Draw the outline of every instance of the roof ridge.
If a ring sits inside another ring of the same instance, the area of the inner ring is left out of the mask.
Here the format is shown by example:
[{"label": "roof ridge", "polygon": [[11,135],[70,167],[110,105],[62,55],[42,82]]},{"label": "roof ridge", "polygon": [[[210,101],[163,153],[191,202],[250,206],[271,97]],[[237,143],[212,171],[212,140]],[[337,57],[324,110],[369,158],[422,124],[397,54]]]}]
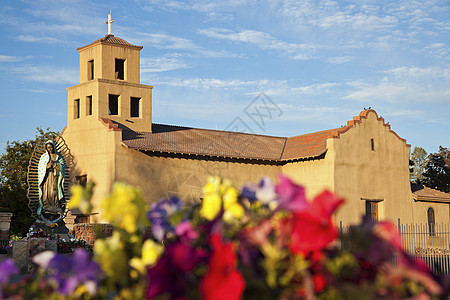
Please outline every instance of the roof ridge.
[{"label": "roof ridge", "polygon": [[141,46],[134,45],[128,42],[121,38],[117,37],[112,34],[108,34],[96,40],[89,44],[79,48],[77,48],[77,52],[85,48],[101,43],[107,44],[114,45],[129,47],[140,49],[144,48]]},{"label": "roof ridge", "polygon": [[286,139],[289,137],[275,136],[268,135],[253,133],[249,133],[236,131],[220,130],[214,129],[200,128],[177,125],[175,125],[156,123],[152,123],[152,125],[158,125],[175,127],[180,128],[191,129],[205,131],[219,132],[223,132],[230,133],[247,135],[258,136],[266,137],[271,138],[282,139]]}]

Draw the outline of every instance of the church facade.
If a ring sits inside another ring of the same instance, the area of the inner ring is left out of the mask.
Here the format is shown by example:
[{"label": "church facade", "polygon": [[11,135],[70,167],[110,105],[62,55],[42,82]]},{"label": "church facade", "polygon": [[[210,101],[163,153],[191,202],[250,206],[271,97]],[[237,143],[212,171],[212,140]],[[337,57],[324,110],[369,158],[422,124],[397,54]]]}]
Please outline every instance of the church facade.
[{"label": "church facade", "polygon": [[68,88],[68,122],[62,133],[74,158],[77,176],[81,180],[93,180],[96,184],[93,200],[95,210],[99,212],[99,203],[110,191],[114,181],[121,181],[139,187],[145,200],[150,203],[169,196],[178,195],[187,203],[198,201],[201,197],[201,188],[205,183],[208,176],[219,175],[232,181],[238,188],[249,182],[258,182],[264,175],[276,182],[278,174],[284,174],[305,187],[310,198],[327,188],[346,200],[345,205],[336,213],[336,220],[346,225],[359,222],[362,215],[369,214],[374,218],[405,222],[428,222],[429,207],[433,209],[435,222],[449,222],[449,209],[450,197],[439,195],[432,199],[411,191],[409,176],[409,164],[410,148],[405,139],[399,137],[373,109],[364,110],[347,123],[344,127],[291,137],[276,137],[235,132],[201,129],[152,123],[152,86],[140,84],[139,55],[142,47],[133,45],[113,35],[109,34],[88,45],[77,49],[80,57],[80,84]]}]

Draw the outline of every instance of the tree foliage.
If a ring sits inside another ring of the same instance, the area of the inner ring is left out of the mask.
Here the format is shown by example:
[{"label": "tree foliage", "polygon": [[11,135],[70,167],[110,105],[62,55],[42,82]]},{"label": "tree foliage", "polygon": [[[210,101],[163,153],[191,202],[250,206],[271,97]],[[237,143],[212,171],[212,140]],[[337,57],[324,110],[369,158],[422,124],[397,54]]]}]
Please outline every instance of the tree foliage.
[{"label": "tree foliage", "polygon": [[438,153],[434,153],[429,156],[429,160],[426,166],[425,170],[423,174],[423,184],[431,188],[439,190],[448,193],[450,192],[450,149],[440,146]]},{"label": "tree foliage", "polygon": [[429,158],[427,153],[425,149],[421,147],[414,147],[414,148],[411,154],[411,159],[412,165],[411,169],[410,178],[411,182],[418,183],[422,182],[423,180],[423,174],[427,165]]},{"label": "tree foliage", "polygon": [[49,138],[52,134],[49,128],[45,131],[41,128],[37,128],[35,139],[30,139],[22,142],[18,141],[7,142],[5,153],[0,156],[0,212],[13,212],[10,232],[14,234],[22,236],[26,234],[34,220],[31,216],[31,212],[28,206],[27,191],[27,173],[30,158],[37,143]]}]

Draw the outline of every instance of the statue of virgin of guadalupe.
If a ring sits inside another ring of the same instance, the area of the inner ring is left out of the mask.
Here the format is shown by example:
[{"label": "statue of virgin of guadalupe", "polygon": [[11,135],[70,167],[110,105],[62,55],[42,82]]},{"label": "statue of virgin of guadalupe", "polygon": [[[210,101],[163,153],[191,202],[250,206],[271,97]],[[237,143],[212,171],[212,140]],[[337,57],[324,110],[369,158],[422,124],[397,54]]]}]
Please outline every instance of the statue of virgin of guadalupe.
[{"label": "statue of virgin of guadalupe", "polygon": [[37,211],[37,215],[40,215],[44,212],[50,214],[57,214],[62,216],[64,212],[62,205],[64,201],[64,191],[63,184],[64,186],[65,163],[63,157],[57,150],[53,140],[50,140],[45,143],[45,148],[46,152],[42,154],[39,161],[38,170],[39,203],[39,207]]}]

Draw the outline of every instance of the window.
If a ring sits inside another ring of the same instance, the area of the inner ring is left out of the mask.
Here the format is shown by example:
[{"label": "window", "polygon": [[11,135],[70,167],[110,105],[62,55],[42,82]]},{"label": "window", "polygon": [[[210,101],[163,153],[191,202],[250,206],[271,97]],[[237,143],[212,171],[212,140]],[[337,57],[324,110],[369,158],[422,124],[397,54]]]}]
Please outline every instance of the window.
[{"label": "window", "polygon": [[366,201],[366,216],[370,216],[372,220],[376,222],[378,219],[378,202],[372,201]]},{"label": "window", "polygon": [[124,80],[124,66],[125,60],[121,59],[115,59],[115,78],[117,79]]},{"label": "window", "polygon": [[132,97],[130,99],[130,117],[139,117],[140,109],[140,98]]},{"label": "window", "polygon": [[109,115],[118,115],[118,109],[119,99],[119,95],[115,95],[109,94]]},{"label": "window", "polygon": [[374,140],[372,137],[371,142],[371,151],[374,151],[374,147],[375,149],[374,144]]},{"label": "window", "polygon": [[86,114],[87,116],[92,115],[92,97],[91,95],[86,97]]},{"label": "window", "polygon": [[93,80],[94,78],[94,60],[89,60],[88,63],[88,80]]},{"label": "window", "polygon": [[78,119],[80,116],[80,99],[75,99],[74,102],[74,119]]},{"label": "window", "polygon": [[85,223],[90,223],[90,216],[83,215],[80,215],[76,216],[74,223],[76,224]]},{"label": "window", "polygon": [[427,211],[428,224],[429,234],[430,236],[434,236],[435,234],[435,216],[434,209],[430,207],[429,207]]},{"label": "window", "polygon": [[76,182],[77,184],[83,186],[81,187],[86,187],[87,181],[87,175],[79,175],[81,176],[76,176]]}]

